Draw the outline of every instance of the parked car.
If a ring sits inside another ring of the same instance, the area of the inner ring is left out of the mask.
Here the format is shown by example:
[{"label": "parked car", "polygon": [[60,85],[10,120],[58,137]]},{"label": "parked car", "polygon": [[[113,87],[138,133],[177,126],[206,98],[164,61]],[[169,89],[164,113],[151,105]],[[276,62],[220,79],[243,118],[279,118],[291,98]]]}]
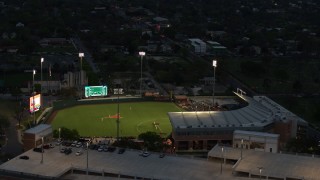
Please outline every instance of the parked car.
[{"label": "parked car", "polygon": [[149,155],[151,154],[147,151],[143,152],[142,156],[145,157],[151,156]]},{"label": "parked car", "polygon": [[103,149],[104,152],[108,152],[108,147],[106,145]]},{"label": "parked car", "polygon": [[43,149],[49,149],[50,147],[50,145],[49,144],[45,144],[44,146],[43,144]]},{"label": "parked car", "polygon": [[65,148],[63,146],[60,150],[61,153],[64,153],[65,152]]},{"label": "parked car", "polygon": [[89,147],[89,149],[94,150],[95,149],[97,145],[93,144],[92,143]]},{"label": "parked car", "polygon": [[77,148],[79,148],[83,146],[82,142],[78,142],[76,145]]},{"label": "parked car", "polygon": [[118,151],[118,154],[122,154],[126,151],[125,150],[124,148],[120,148]]},{"label": "parked car", "polygon": [[20,156],[19,158],[21,159],[28,160],[29,158],[30,157],[23,155],[25,156]]},{"label": "parked car", "polygon": [[41,148],[34,148],[33,151],[36,152],[40,152],[40,153],[45,151]]},{"label": "parked car", "polygon": [[114,152],[116,149],[116,147],[114,147],[110,146],[109,148],[108,146],[108,152]]},{"label": "parked car", "polygon": [[83,154],[84,153],[80,150],[76,152],[76,156],[79,156]]},{"label": "parked car", "polygon": [[72,153],[72,149],[70,148],[67,148],[67,150],[66,148],[64,152],[67,156],[68,155]]},{"label": "parked car", "polygon": [[165,154],[163,153],[162,152],[159,156],[159,158],[161,158],[165,157]]},{"label": "parked car", "polygon": [[78,142],[77,141],[73,141],[71,145],[73,147],[75,147],[76,146]]},{"label": "parked car", "polygon": [[104,148],[104,146],[99,146],[98,150],[97,148],[98,152],[102,152]]}]

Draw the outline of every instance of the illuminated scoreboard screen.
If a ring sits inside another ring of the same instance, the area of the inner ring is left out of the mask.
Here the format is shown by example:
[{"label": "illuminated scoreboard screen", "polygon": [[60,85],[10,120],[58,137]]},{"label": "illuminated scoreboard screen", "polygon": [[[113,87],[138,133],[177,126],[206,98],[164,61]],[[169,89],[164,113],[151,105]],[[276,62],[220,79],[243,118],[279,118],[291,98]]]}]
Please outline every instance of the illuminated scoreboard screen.
[{"label": "illuminated scoreboard screen", "polygon": [[29,98],[29,111],[32,113],[40,110],[41,104],[41,95],[39,94],[32,96]]},{"label": "illuminated scoreboard screen", "polygon": [[107,96],[107,86],[86,86],[85,89],[85,97],[92,97]]}]

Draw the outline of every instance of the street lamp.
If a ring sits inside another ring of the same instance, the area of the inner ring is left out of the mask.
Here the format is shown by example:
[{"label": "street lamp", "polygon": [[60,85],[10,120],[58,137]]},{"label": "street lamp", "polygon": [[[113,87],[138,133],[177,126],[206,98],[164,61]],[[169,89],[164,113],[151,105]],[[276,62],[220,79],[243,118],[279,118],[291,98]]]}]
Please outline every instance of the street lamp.
[{"label": "street lamp", "polygon": [[258,167],[259,171],[259,179],[261,180],[261,176],[263,168],[264,167]]},{"label": "street lamp", "polygon": [[215,70],[217,66],[217,61],[215,60],[213,60],[214,73],[213,82],[213,95],[212,93],[213,99],[213,108],[215,106],[214,101],[215,87],[215,78],[216,80],[215,75]]},{"label": "street lamp", "polygon": [[35,108],[34,93],[34,77],[36,73],[36,70],[33,69],[33,77],[32,90],[33,104],[32,108],[33,112],[34,125],[36,125],[35,114]]},{"label": "street lamp", "polygon": [[40,94],[42,94],[42,79],[43,81],[42,76],[42,65],[44,61],[44,58],[42,56],[41,61],[41,84],[40,82],[41,85]]},{"label": "street lamp", "polygon": [[41,153],[42,155],[41,162],[39,163],[43,164],[43,157],[44,149],[43,151],[44,141],[44,137],[41,137],[42,141],[42,148]]},{"label": "street lamp", "polygon": [[87,149],[87,162],[86,166],[87,164],[86,171],[87,169],[86,173],[88,176],[88,150],[89,142],[86,143]]},{"label": "street lamp", "polygon": [[243,139],[241,139],[241,159],[242,161],[242,157],[243,145]]},{"label": "street lamp", "polygon": [[221,151],[221,165],[220,163],[221,167],[220,170],[220,174],[222,174],[222,170],[223,158],[223,154],[224,148],[222,146]]},{"label": "street lamp", "polygon": [[82,88],[83,82],[82,77],[83,79],[82,74],[82,58],[84,57],[84,53],[80,52],[79,54],[80,60],[80,84],[81,92],[80,90],[81,94],[81,98],[82,96]]},{"label": "street lamp", "polygon": [[57,129],[59,130],[59,152],[61,149],[61,128]]},{"label": "street lamp", "polygon": [[82,58],[84,57],[84,53],[80,52],[79,54],[80,60],[80,68],[82,71]]},{"label": "street lamp", "polygon": [[140,51],[139,54],[141,57],[141,70],[140,85],[140,95],[142,98],[142,71],[143,63],[142,65],[143,61],[143,57],[144,57],[146,53],[144,51]]},{"label": "street lamp", "polygon": [[118,86],[117,94],[118,92],[117,103],[117,122],[116,120],[117,124],[117,141],[119,144],[119,132],[120,118],[120,110],[119,99],[120,89]]}]

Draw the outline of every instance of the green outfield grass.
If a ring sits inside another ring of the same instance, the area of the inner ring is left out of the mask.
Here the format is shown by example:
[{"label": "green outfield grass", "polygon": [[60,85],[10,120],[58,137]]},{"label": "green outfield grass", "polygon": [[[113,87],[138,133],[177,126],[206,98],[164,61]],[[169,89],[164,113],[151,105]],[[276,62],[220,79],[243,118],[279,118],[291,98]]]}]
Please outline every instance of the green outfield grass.
[{"label": "green outfield grass", "polygon": [[[81,136],[109,136],[116,137],[117,125],[116,123],[117,119],[117,103],[113,104],[82,105],[64,109],[59,111],[52,122],[53,129],[57,129],[60,127],[65,127],[71,129],[77,129]],[[120,131],[119,129],[120,136],[132,136],[136,137],[143,132],[150,131],[160,132],[159,128],[160,128],[164,137],[170,134],[172,130],[167,112],[173,112],[180,111],[180,108],[173,103],[161,102],[140,102],[138,103],[120,103]],[[153,122],[160,124],[157,129]]]}]

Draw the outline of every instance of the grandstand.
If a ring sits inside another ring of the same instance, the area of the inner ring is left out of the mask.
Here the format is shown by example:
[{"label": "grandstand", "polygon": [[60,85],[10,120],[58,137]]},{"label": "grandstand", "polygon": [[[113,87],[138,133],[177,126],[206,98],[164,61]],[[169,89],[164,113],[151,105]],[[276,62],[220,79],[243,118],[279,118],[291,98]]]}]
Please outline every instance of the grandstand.
[{"label": "grandstand", "polygon": [[307,122],[297,116],[265,96],[255,96],[252,98],[248,96],[236,93],[235,94],[243,100],[248,103],[248,105],[239,109],[227,111],[206,111],[184,112],[169,112],[168,114],[173,130],[172,134],[175,144],[177,150],[209,150],[216,144],[219,142],[230,143],[231,145],[233,130],[239,130],[251,131],[270,132],[280,134],[280,142],[285,143],[289,138],[296,137],[298,126],[305,127],[307,126]]}]

